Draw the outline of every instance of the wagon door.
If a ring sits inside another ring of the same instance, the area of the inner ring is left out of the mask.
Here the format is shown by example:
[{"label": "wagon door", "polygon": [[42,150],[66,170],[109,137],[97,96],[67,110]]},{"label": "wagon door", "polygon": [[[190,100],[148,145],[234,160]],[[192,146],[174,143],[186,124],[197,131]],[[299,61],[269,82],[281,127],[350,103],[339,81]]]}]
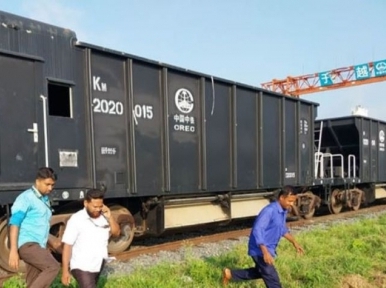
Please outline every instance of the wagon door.
[{"label": "wagon door", "polygon": [[[82,198],[84,193],[83,189],[91,186],[90,158],[88,148],[88,141],[86,129],[86,124],[85,99],[83,91],[83,84],[80,77],[75,78],[76,83],[66,79],[46,79],[47,92],[44,96],[45,110],[41,104],[39,107],[39,117],[43,117],[42,121],[47,128],[47,137],[46,164],[58,171],[58,180],[55,186],[57,192],[64,191],[70,192],[70,198]],[[62,195],[53,193],[54,198],[61,199]],[[80,65],[78,70],[82,71]]]},{"label": "wagon door", "polygon": [[17,190],[23,188],[31,183],[35,177],[39,161],[39,153],[40,138],[38,132],[43,128],[38,126],[36,106],[39,104],[39,92],[36,85],[36,80],[41,78],[41,64],[32,60],[0,55],[0,159],[0,191],[13,186],[12,190]]}]

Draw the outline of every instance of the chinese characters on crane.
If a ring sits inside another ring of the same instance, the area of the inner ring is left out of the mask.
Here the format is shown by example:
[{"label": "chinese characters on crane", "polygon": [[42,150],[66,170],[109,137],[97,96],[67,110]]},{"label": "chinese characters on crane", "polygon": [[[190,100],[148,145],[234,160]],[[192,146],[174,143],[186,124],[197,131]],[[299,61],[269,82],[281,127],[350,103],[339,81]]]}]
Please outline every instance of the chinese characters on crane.
[{"label": "chinese characters on crane", "polygon": [[[356,80],[364,80],[369,78],[376,77],[386,76],[386,60],[382,60],[380,61],[376,61],[372,63],[367,63],[353,66],[353,72]],[[329,86],[334,84],[334,80],[340,81],[339,75],[331,71],[326,71],[318,73],[319,81],[321,87]]]}]

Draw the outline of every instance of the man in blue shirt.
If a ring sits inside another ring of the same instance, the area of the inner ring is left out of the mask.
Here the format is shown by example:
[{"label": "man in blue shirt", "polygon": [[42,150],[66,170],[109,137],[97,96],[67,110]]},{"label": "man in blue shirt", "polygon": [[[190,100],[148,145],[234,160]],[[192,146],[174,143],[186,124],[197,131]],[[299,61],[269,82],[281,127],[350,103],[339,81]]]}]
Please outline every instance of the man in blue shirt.
[{"label": "man in blue shirt", "polygon": [[9,266],[16,271],[19,267],[19,259],[22,259],[26,264],[26,280],[28,288],[49,288],[60,270],[60,265],[46,248],[49,236],[50,222],[52,212],[48,195],[53,189],[57,176],[51,168],[44,167],[39,169],[33,186],[22,193],[17,197],[12,207],[12,215],[9,222],[10,228],[10,245]]},{"label": "man in blue shirt", "polygon": [[233,269],[225,268],[223,271],[223,284],[227,285],[230,279],[236,281],[257,279],[262,278],[267,288],[282,288],[280,280],[277,272],[273,264],[276,256],[276,248],[282,236],[291,242],[298,253],[303,254],[304,252],[301,246],[295,241],[294,237],[290,234],[286,224],[287,210],[293,205],[296,200],[296,196],[292,187],[286,186],[279,193],[277,201],[271,203],[262,209],[255,221],[250,236],[248,246],[248,255],[254,260],[255,267],[244,269]]}]

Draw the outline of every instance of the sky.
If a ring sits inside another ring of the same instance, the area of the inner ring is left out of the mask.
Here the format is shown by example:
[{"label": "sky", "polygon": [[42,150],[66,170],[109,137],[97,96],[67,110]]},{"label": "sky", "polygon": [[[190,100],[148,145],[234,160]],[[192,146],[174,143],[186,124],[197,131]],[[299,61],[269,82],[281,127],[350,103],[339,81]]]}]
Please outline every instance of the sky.
[{"label": "sky", "polygon": [[[0,10],[70,29],[76,32],[78,40],[207,74],[259,87],[262,83],[277,79],[314,73],[386,59],[386,26],[383,21],[386,17],[386,0],[325,0],[321,1],[257,0],[85,0],[0,0]],[[301,98],[319,103],[318,118],[349,116],[355,106],[360,105],[367,109],[370,117],[386,121],[386,81],[382,82],[305,95]]]}]

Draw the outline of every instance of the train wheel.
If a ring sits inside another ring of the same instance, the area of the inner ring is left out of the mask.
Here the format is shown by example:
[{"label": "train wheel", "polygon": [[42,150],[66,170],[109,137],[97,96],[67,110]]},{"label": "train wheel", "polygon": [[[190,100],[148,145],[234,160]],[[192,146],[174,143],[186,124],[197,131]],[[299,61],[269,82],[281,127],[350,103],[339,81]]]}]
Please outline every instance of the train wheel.
[{"label": "train wheel", "polygon": [[314,215],[316,210],[315,207],[312,207],[308,212],[308,213],[303,215],[303,218],[306,219],[311,219]]},{"label": "train wheel", "polygon": [[363,191],[358,189],[354,189],[350,192],[352,193],[351,208],[351,209],[355,211],[359,210],[362,200]]},{"label": "train wheel", "polygon": [[299,217],[299,212],[297,204],[297,202],[295,202],[288,210],[288,211],[287,215],[293,217]]},{"label": "train wheel", "polygon": [[115,218],[121,229],[121,232],[120,236],[110,239],[108,246],[108,252],[114,254],[119,253],[124,251],[129,248],[133,240],[135,232],[135,226],[134,219],[130,212],[125,208],[121,206],[113,205],[115,206],[110,207],[112,214]]},{"label": "train wheel", "polygon": [[72,215],[68,213],[66,214],[54,215],[51,219],[49,235],[47,246],[51,251],[53,253],[62,254],[62,244],[61,240],[64,233],[67,222],[71,216]]},{"label": "train wheel", "polygon": [[21,260],[20,259],[19,265],[19,269],[17,270],[10,268],[8,264],[9,257],[8,238],[7,220],[3,219],[0,224],[0,267],[4,270],[8,271],[9,272],[24,272],[25,270],[25,263]]},{"label": "train wheel", "polygon": [[308,205],[307,210],[308,212],[302,215],[304,219],[311,219],[314,215],[316,211],[316,210],[320,205],[318,200],[319,198],[310,191],[308,191],[303,194],[308,198],[308,201],[306,202]]},{"label": "train wheel", "polygon": [[343,207],[343,204],[340,199],[341,194],[339,189],[334,189],[330,195],[329,197],[328,206],[330,213],[335,214],[339,214],[341,211]]}]

